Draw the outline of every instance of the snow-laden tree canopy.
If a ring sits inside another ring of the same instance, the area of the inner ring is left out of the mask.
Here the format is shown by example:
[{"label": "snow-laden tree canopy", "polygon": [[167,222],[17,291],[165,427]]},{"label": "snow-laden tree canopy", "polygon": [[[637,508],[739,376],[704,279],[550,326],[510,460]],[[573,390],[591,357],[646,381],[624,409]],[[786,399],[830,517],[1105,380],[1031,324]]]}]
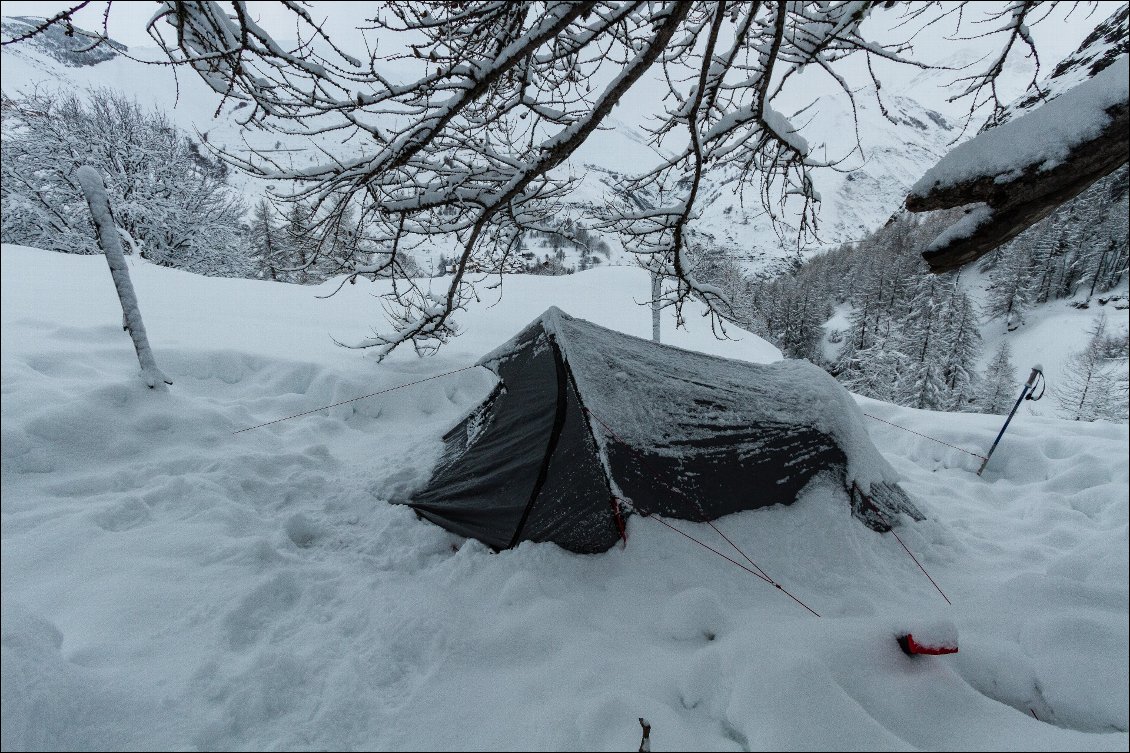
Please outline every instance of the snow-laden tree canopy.
[{"label": "snow-laden tree canopy", "polygon": [[[291,198],[314,202],[322,225],[354,223],[356,231],[379,244],[377,256],[354,259],[353,275],[388,274],[399,282],[385,302],[393,327],[358,344],[383,354],[407,342],[424,352],[436,348],[458,331],[451,315],[476,298],[477,271],[500,271],[527,231],[553,229],[560,200],[575,183],[561,166],[605,122],[633,85],[659,83],[658,115],[649,127],[657,158],[622,185],[603,212],[605,229],[614,230],[650,271],[671,281],[661,303],[679,308],[690,294],[703,299],[718,316],[729,306],[722,291],[695,277],[694,260],[705,252],[693,232],[706,171],[726,171],[734,176],[734,190],[750,195],[774,221],[787,217],[801,239],[814,232],[819,196],[813,186],[812,171],[835,166],[796,132],[804,111],[787,116],[773,103],[805,74],[827,77],[847,100],[879,95],[878,60],[926,68],[913,49],[915,35],[944,27],[950,38],[996,37],[997,51],[963,73],[955,97],[968,100],[970,113],[1002,107],[995,84],[1010,56],[1036,55],[1030,25],[1047,17],[1054,3],[1032,1],[989,6],[967,3],[580,0],[576,2],[485,0],[457,2],[388,2],[359,5],[358,26],[370,29],[377,43],[362,57],[344,49],[312,15],[313,6],[283,0],[301,39],[283,44],[261,27],[245,2],[159,2],[148,28],[173,63],[191,67],[223,98],[247,102],[247,124],[314,139],[336,138],[345,149],[326,149],[322,163],[301,168],[286,167],[267,153],[225,155],[248,172],[289,188]],[[401,259],[414,248],[439,243],[455,246],[454,274],[439,293],[410,279]],[[847,58],[862,60],[870,74],[869,91],[859,91],[840,71]],[[83,3],[60,13],[10,43],[70,21]],[[903,41],[888,41],[894,25]],[[866,23],[882,13],[884,24]]]}]

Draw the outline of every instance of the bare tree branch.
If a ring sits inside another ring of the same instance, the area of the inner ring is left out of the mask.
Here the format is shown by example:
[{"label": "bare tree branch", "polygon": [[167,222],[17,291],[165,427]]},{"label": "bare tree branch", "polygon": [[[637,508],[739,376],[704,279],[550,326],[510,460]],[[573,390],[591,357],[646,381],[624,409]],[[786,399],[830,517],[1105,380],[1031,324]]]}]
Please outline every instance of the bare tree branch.
[{"label": "bare tree branch", "polygon": [[[843,74],[841,60],[864,55],[876,98],[880,87],[871,59],[930,68],[913,57],[913,39],[925,30],[952,23],[955,38],[1000,37],[1002,42],[985,69],[960,80],[971,114],[1001,105],[996,83],[1008,61],[1026,53],[1039,67],[1029,27],[1046,17],[1054,2],[1016,0],[1000,10],[969,3],[718,1],[596,0],[464,0],[456,2],[401,0],[368,4],[361,27],[398,46],[391,55],[353,56],[300,2],[282,0],[279,6],[293,18],[298,40],[283,45],[262,27],[246,2],[164,0],[146,27],[173,65],[190,67],[221,99],[247,103],[243,124],[304,140],[320,162],[298,168],[270,150],[209,147],[237,168],[281,186],[275,200],[309,205],[317,244],[304,267],[329,260],[351,282],[361,275],[392,279],[384,304],[392,328],[349,346],[374,349],[382,356],[407,343],[422,353],[432,352],[458,332],[452,316],[476,298],[477,275],[499,275],[527,232],[559,227],[556,216],[576,180],[561,168],[592,135],[607,125],[613,109],[637,82],[654,77],[661,88],[656,121],[647,126],[658,160],[624,179],[600,216],[600,228],[615,232],[651,272],[673,281],[660,304],[681,309],[691,296],[705,302],[719,327],[730,306],[721,291],[695,273],[712,252],[698,218],[714,196],[705,177],[714,172],[732,178],[739,196],[752,191],[782,238],[812,239],[818,230],[814,172],[836,168],[838,160],[817,159],[795,118],[773,107],[787,87],[803,86],[808,70],[831,77],[854,114],[858,89]],[[427,249],[452,250],[454,272],[439,293],[409,275],[408,254]],[[872,14],[895,11],[908,36],[903,42],[881,43],[867,37],[863,24]],[[77,4],[4,44],[27,40],[56,25],[67,25],[86,2]],[[334,239],[344,232],[367,241],[344,256]]]}]

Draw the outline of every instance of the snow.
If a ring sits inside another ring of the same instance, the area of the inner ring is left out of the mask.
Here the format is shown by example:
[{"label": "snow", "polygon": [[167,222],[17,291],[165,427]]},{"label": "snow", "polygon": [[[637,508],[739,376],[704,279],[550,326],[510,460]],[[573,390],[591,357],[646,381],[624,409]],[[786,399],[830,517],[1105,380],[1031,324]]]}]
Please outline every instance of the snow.
[{"label": "snow", "polygon": [[[1024,325],[1010,332],[1001,318],[991,319],[982,322],[983,345],[978,369],[984,371],[1002,343],[1007,341],[1011,349],[1014,367],[1015,396],[1019,396],[1021,385],[1028,379],[1032,368],[1041,369],[1046,380],[1047,393],[1041,401],[1023,401],[1017,415],[1054,416],[1057,412],[1055,394],[1067,379],[1066,362],[1072,354],[1083,349],[1088,341],[1087,333],[1100,313],[1106,316],[1110,332],[1123,331],[1130,327],[1130,309],[1125,305],[1129,292],[1125,281],[1121,286],[1093,298],[1082,307],[1083,290],[1075,298],[1054,300],[1024,312]],[[976,303],[983,308],[992,294],[986,274],[972,267],[962,270],[963,278]],[[1098,303],[1098,299],[1111,299],[1111,303],[1105,306]]]},{"label": "snow", "polygon": [[1090,79],[1024,115],[987,131],[956,147],[911,187],[911,196],[926,196],[932,189],[954,186],[988,176],[999,182],[1012,179],[1033,165],[1040,170],[1048,170],[1061,163],[1074,148],[1098,136],[1111,120],[1106,110],[1120,104],[1125,105],[1130,97],[1130,58],[1124,56]]},{"label": "snow", "polygon": [[[617,336],[553,308],[544,315],[544,324],[549,331],[562,333],[558,341],[586,402],[585,407],[605,423],[613,425],[619,438],[636,447],[654,446],[653,436],[672,437],[680,430],[679,442],[675,446],[658,448],[657,452],[678,455],[688,446],[719,433],[739,432],[749,426],[779,424],[811,427],[833,438],[847,458],[847,478],[869,493],[872,482],[898,482],[898,476],[872,445],[863,427],[865,419],[847,391],[826,372],[805,360],[781,360],[752,369],[727,358],[710,362],[708,382],[701,385],[703,361],[668,345],[658,350],[650,342]],[[679,401],[655,401],[653,396],[665,394],[672,383],[684,383]],[[701,426],[701,433],[688,433],[684,427]]]},{"label": "snow", "polygon": [[809,150],[809,144],[798,132],[785,116],[769,107],[765,107],[764,120],[776,137],[785,142],[796,152],[807,155]]},{"label": "snow", "polygon": [[[627,546],[589,557],[530,542],[496,555],[384,502],[392,486],[426,475],[442,447],[441,436],[490,391],[494,375],[476,368],[236,436],[240,428],[467,366],[550,306],[642,338],[650,331],[649,286],[642,269],[600,269],[569,278],[507,278],[502,299],[461,316],[464,333],[433,359],[397,353],[383,364],[329,340],[357,338],[381,316],[366,282],[322,302],[328,288],[195,276],[129,259],[155,355],[176,384],[164,392],[144,388],[104,261],[5,245],[0,251],[0,336],[2,340],[2,749],[636,749],[647,718],[654,750],[829,749],[1126,750],[1128,746],[1128,434],[1125,426],[1018,415],[981,478],[973,456],[868,418],[866,430],[928,517],[898,532],[954,604],[948,607],[895,540],[858,524],[838,490],[814,485],[795,505],[740,513],[717,522],[772,577],[825,616],[817,619],[770,587],[647,518],[630,518]],[[858,398],[862,412],[976,452],[989,447],[1000,417],[918,411]],[[706,321],[687,310],[691,331],[676,333],[666,314],[665,339],[682,348],[753,361],[775,360],[772,349],[752,336],[717,342]],[[937,632],[939,624],[957,629],[959,654],[908,658],[893,637],[906,628]],[[684,524],[690,534],[723,548],[708,527]]]},{"label": "snow", "polygon": [[977,229],[991,221],[993,217],[993,210],[985,204],[979,203],[967,209],[963,217],[948,227],[933,240],[927,248],[926,252],[932,252],[949,245],[953,241],[970,237],[974,234]]},{"label": "snow", "polygon": [[898,636],[911,635],[918,646],[933,648],[958,648],[959,644],[957,628],[952,621],[945,619],[938,619],[933,621],[925,620],[915,620],[903,625],[897,632]]}]

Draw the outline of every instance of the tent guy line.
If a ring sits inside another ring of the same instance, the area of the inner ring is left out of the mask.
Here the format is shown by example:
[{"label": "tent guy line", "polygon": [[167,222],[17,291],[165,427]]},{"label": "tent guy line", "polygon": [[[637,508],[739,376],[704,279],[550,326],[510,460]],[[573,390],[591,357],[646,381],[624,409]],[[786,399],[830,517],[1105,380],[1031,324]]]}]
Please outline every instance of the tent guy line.
[{"label": "tent guy line", "polygon": [[647,515],[642,517],[655,520],[664,526],[719,556],[740,568],[756,576],[777,589],[793,600],[816,617],[822,616],[778,583],[748,567],[718,550],[665,521],[659,515]]},{"label": "tent guy line", "polygon": [[[754,568],[752,572],[766,582],[781,590],[807,609],[808,607],[790,594],[783,587],[767,574],[765,570],[755,562],[733,541],[712,522],[696,499],[677,490],[663,483],[662,476],[646,462],[641,453],[632,451],[639,459],[641,466],[645,468],[659,481],[660,485],[669,491],[684,497],[696,505],[703,515],[705,522]],[[587,408],[582,408],[583,412],[593,420],[600,424],[603,429],[614,439],[627,445],[607,423],[594,414]],[[616,501],[625,503],[629,508],[638,510],[638,506],[630,500],[616,497]],[[651,516],[650,512],[640,510],[641,514],[645,517]],[[664,523],[679,533],[684,533],[665,523]]]},{"label": "tent guy line", "polygon": [[[704,521],[748,562],[756,569],[758,575],[767,582],[776,585],[775,581],[755,562],[710,520]],[[660,481],[660,485],[692,502],[699,510],[704,518],[709,518],[698,500],[662,483],[662,476],[648,464],[642,454],[629,448],[631,452],[639,458],[641,466]],[[593,420],[600,424],[610,437],[629,446],[612,428],[609,424],[595,415],[588,408],[582,407],[583,412]],[[638,509],[637,505],[630,500],[616,498],[632,508]],[[641,514],[650,515],[650,512],[641,511]]]},{"label": "tent guy line", "polygon": [[443,377],[449,376],[475,367],[479,364],[471,364],[451,371],[381,390],[371,393],[299,413],[241,429],[231,433],[237,434],[296,418],[312,414],[317,412],[393,391],[412,386]]},{"label": "tent guy line", "polygon": [[891,422],[868,413],[864,412],[863,415],[873,419],[935,442],[971,455],[987,462],[987,457],[962,448],[902,426]]},{"label": "tent guy line", "polygon": [[[357,397],[335,403],[241,429],[231,432],[237,434],[315,413],[320,411],[383,394],[454,374],[473,368],[481,364],[476,363],[457,369]],[[864,412],[864,416],[903,430],[981,459],[986,460],[985,456],[951,444]]]},{"label": "tent guy line", "polygon": [[[704,522],[717,533],[756,570],[750,569],[723,553],[665,521],[661,518],[640,510],[641,515],[646,518],[654,517],[656,521],[756,576],[776,588],[817,617],[822,616],[787,590],[770,576],[709,519]],[[948,604],[952,603],[936,582],[878,509],[872,504],[872,510],[887,525],[897,541]],[[584,413],[599,424],[615,439],[620,439],[612,428],[587,408],[583,408]],[[641,455],[640,463],[659,479],[659,476]],[[629,500],[617,497],[616,501],[638,510],[637,506]],[[870,498],[864,494],[857,484],[853,482],[853,490],[857,491],[870,505]],[[679,494],[678,490],[667,488],[674,493]],[[681,495],[697,503],[687,495]]]},{"label": "tent guy line", "polygon": [[[925,568],[909,548],[882,514],[880,510],[872,504],[872,509],[875,515],[888,526],[890,531],[900,545],[923,573],[946,602],[948,604],[952,606],[952,602]],[[853,483],[853,493],[858,492],[860,496],[870,504],[870,498],[864,494],[857,484]]]}]

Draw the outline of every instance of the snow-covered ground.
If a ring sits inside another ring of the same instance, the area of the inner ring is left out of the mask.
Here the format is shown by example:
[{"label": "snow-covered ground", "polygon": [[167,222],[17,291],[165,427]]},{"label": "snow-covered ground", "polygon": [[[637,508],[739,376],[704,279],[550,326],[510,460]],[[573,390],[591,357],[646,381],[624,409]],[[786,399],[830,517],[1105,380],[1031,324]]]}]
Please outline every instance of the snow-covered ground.
[{"label": "snow-covered ground", "polygon": [[[325,301],[314,298],[329,289],[203,277],[131,261],[133,279],[158,364],[175,382],[167,392],[144,387],[104,261],[5,245],[0,253],[2,364],[2,748],[17,749],[636,749],[641,715],[652,724],[653,749],[1127,750],[1128,744],[1128,427],[1018,416],[982,478],[976,457],[882,422],[893,422],[973,452],[984,452],[999,427],[999,417],[922,412],[861,399],[872,437],[928,517],[898,532],[953,603],[949,607],[891,534],[875,534],[852,518],[840,492],[814,487],[797,504],[732,515],[718,523],[766,571],[823,616],[816,618],[765,584],[650,520],[631,518],[627,546],[587,557],[532,543],[496,555],[385,502],[388,488],[426,476],[441,447],[440,435],[491,389],[491,375],[477,368],[238,435],[245,427],[463,367],[505,340],[551,304],[599,324],[646,337],[650,314],[630,300],[647,298],[647,276],[632,268],[599,269],[568,278],[509,277],[500,300],[461,316],[466,333],[432,359],[401,353],[382,364],[331,342],[361,340],[381,318],[371,285],[360,283]],[[693,313],[690,332],[664,333],[675,345],[757,362],[780,355],[753,335],[719,342]],[[908,658],[896,647],[895,632],[943,620],[957,625],[962,651],[952,656]],[[719,546],[708,527],[685,527]]]}]

